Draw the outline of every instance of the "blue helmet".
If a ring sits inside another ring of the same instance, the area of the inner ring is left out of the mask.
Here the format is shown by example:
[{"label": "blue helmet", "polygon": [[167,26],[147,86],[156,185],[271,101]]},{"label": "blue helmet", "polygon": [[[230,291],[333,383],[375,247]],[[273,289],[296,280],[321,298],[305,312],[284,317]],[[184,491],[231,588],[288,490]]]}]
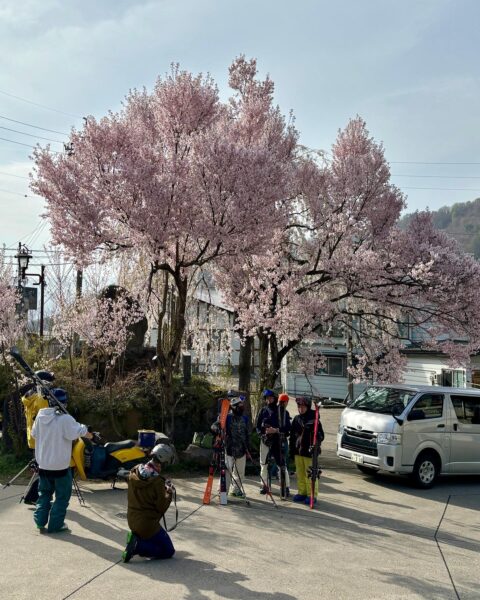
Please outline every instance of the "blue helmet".
[{"label": "blue helmet", "polygon": [[262,393],[262,395],[264,398],[271,397],[276,398],[276,395],[272,390],[268,389],[264,389]]},{"label": "blue helmet", "polygon": [[55,377],[53,373],[49,371],[43,370],[39,370],[35,372],[35,375],[45,383],[52,383],[55,379]]},{"label": "blue helmet", "polygon": [[66,391],[64,389],[60,388],[55,388],[51,391],[55,397],[60,403],[65,404],[68,402],[68,395]]}]

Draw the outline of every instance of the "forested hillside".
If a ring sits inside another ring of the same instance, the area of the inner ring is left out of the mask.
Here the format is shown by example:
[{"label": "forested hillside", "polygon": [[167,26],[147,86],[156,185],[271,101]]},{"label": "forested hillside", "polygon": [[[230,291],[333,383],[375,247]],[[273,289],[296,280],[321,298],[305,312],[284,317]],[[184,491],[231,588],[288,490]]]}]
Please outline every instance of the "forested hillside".
[{"label": "forested hillside", "polygon": [[[445,206],[436,211],[432,211],[433,219],[435,226],[439,229],[444,230],[457,240],[465,251],[472,254],[478,259],[480,258],[480,197],[470,202],[454,204],[450,207]],[[400,220],[400,227],[405,228],[412,215],[408,213]]]}]

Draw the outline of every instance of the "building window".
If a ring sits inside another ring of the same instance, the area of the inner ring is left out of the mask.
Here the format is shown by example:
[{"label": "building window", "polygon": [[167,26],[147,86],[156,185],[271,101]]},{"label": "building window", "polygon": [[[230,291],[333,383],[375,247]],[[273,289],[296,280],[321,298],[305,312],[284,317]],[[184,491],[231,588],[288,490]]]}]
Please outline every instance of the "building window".
[{"label": "building window", "polygon": [[408,316],[407,316],[404,321],[398,321],[398,327],[399,337],[402,339],[407,340],[411,340],[411,328]]},{"label": "building window", "polygon": [[465,387],[466,378],[466,374],[464,370],[454,370],[446,369],[442,371],[442,385],[446,387]]},{"label": "building window", "polygon": [[317,369],[315,375],[324,375],[336,377],[346,377],[346,360],[344,357],[340,357],[326,356],[326,366],[321,369]]}]

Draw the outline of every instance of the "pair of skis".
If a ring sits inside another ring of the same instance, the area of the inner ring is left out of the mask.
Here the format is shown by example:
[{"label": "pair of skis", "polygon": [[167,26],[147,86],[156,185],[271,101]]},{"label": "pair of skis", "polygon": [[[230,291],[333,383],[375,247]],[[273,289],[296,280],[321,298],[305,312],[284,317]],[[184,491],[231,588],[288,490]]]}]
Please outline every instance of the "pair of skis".
[{"label": "pair of skis", "polygon": [[53,393],[44,383],[27,363],[20,352],[18,348],[14,346],[10,349],[9,353],[22,368],[25,373],[33,382],[36,386],[40,388],[43,394],[51,403],[51,405],[56,407],[57,411],[67,414],[69,414],[66,408],[56,397]]},{"label": "pair of skis", "polygon": [[308,471],[308,475],[310,479],[310,504],[309,502],[310,510],[314,508],[316,496],[315,491],[316,483],[319,478],[322,471],[321,470],[318,460],[321,442],[319,434],[319,407],[320,403],[315,403],[314,429],[311,449],[312,453],[312,463]]},{"label": "pair of skis", "polygon": [[286,472],[287,467],[286,462],[285,441],[285,435],[282,430],[285,428],[286,416],[286,404],[282,402],[278,404],[279,439],[279,450],[280,464],[278,465],[280,482],[280,497],[283,501],[287,499]]},{"label": "pair of skis", "polygon": [[216,466],[219,465],[220,475],[220,505],[227,505],[225,449],[226,424],[228,413],[230,409],[230,399],[222,399],[219,421],[219,430],[213,446],[214,450],[212,460],[209,469],[209,474],[203,500],[203,504],[210,504],[214,477]]}]

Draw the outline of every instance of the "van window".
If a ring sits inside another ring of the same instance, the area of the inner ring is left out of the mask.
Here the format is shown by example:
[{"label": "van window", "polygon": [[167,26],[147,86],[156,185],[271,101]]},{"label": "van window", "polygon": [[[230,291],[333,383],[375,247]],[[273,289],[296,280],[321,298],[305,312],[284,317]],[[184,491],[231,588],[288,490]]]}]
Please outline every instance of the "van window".
[{"label": "van window", "polygon": [[443,413],[443,400],[444,396],[439,394],[423,394],[415,404],[412,410],[424,411],[425,418],[437,418],[442,417]]},{"label": "van window", "polygon": [[417,393],[415,391],[396,388],[390,388],[378,386],[373,386],[368,388],[347,406],[352,409],[361,410],[371,412],[387,414],[401,414],[406,407]]},{"label": "van window", "polygon": [[469,424],[480,425],[480,397],[465,396],[455,395],[451,395],[451,399],[459,422]]}]

